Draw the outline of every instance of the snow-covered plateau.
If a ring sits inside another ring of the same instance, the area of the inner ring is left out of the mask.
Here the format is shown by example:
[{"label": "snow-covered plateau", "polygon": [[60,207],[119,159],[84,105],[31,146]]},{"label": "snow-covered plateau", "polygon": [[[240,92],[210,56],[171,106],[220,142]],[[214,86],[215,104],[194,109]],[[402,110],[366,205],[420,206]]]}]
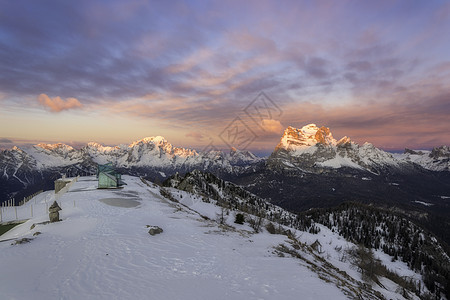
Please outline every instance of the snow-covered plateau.
[{"label": "snow-covered plateau", "polygon": [[[291,237],[281,234],[271,234],[264,229],[257,234],[247,223],[242,225],[234,223],[236,211],[232,210],[225,214],[223,225],[219,220],[223,210],[211,199],[205,201],[204,197],[172,188],[167,188],[176,201],[171,201],[161,194],[160,187],[137,177],[122,176],[127,184],[123,189],[98,190],[96,177],[80,177],[65,194],[56,196],[52,190],[36,196],[18,209],[18,218],[25,221],[0,237],[0,299],[353,299],[360,295],[366,299],[403,299],[404,290],[387,278],[380,278],[379,284],[363,282],[361,275],[348,259],[343,259],[343,250],[357,247],[321,224],[319,235],[286,228],[292,232]],[[401,261],[391,262],[391,256],[376,251],[375,255],[390,269],[399,275],[420,281],[420,275],[412,271]],[[56,198],[61,207],[60,222],[45,224],[48,219],[47,208]],[[3,221],[15,219],[15,212],[10,208],[1,210]],[[152,236],[148,234],[149,226],[157,226],[163,229],[162,233]],[[409,299],[419,299],[416,295],[407,292]]]}]

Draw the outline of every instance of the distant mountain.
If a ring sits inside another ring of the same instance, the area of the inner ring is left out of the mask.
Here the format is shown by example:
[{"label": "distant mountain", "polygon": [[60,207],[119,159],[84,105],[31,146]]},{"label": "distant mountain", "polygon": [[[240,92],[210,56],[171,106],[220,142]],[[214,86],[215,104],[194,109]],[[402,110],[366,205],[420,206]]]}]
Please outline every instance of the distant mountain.
[{"label": "distant mountain", "polygon": [[447,146],[434,147],[432,151],[422,150],[415,150],[405,149],[404,154],[394,154],[395,158],[402,161],[411,162],[417,164],[426,169],[434,171],[450,171],[450,147]]},{"label": "distant mountain", "polygon": [[231,171],[236,166],[245,166],[259,161],[260,159],[248,151],[241,151],[233,149],[228,153],[217,151],[212,151],[204,153],[199,153],[195,150],[175,147],[164,138],[160,136],[155,137],[148,137],[132,143],[128,145],[121,145],[113,147],[103,146],[92,141],[78,151],[70,146],[61,143],[55,144],[40,144],[21,148],[15,147],[10,150],[5,150],[0,153],[0,166],[9,161],[11,161],[10,157],[14,157],[17,165],[28,160],[30,167],[38,169],[46,169],[56,167],[62,167],[87,162],[103,164],[110,162],[116,167],[123,168],[141,167],[168,168],[176,169],[181,168],[202,167],[207,168],[215,166],[219,166]]},{"label": "distant mountain", "polygon": [[336,206],[347,201],[362,203],[392,210],[419,223],[450,244],[450,232],[446,229],[450,223],[450,172],[441,166],[448,164],[447,147],[438,148],[427,154],[408,154],[412,157],[421,157],[425,162],[391,154],[375,147],[369,143],[359,145],[347,137],[337,140],[333,136],[329,128],[309,124],[301,128],[287,127],[278,144],[263,166],[251,172],[244,172],[232,180],[254,194],[267,199],[272,203],[292,211],[304,211],[314,208],[324,208]]},{"label": "distant mountain", "polygon": [[285,130],[283,136],[268,160],[268,165],[273,168],[280,169],[296,169],[308,172],[321,172],[325,169],[333,168],[336,169],[345,167],[369,171],[378,173],[387,167],[392,167],[397,168],[404,167],[408,167],[408,163],[395,159],[391,154],[379,149],[368,142],[361,146],[354,142],[349,137],[344,137],[337,141],[333,136],[329,128],[325,127],[318,127],[314,124],[309,124],[300,129],[289,127]]}]

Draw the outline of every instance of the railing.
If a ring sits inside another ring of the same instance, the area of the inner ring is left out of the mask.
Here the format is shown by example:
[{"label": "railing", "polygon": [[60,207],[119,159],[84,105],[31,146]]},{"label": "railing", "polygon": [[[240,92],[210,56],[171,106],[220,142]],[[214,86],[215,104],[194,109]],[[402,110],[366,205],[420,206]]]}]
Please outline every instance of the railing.
[{"label": "railing", "polygon": [[23,200],[19,202],[19,206],[22,206],[23,205],[36,196],[43,192],[43,190],[41,190],[29,196],[24,198]]},{"label": "railing", "polygon": [[[67,185],[56,194],[48,193],[44,198],[37,202],[37,196],[44,191],[40,191],[29,196],[24,198],[24,200],[19,202],[19,206],[15,206],[14,199],[11,199],[3,203],[2,204],[0,210],[0,223],[2,222],[24,220],[33,217],[35,211],[43,212],[44,214],[48,214],[48,210],[49,204],[54,201],[59,201],[59,205],[62,206],[60,199],[65,193],[69,191],[70,187],[76,182],[77,182],[80,176],[77,176],[70,181]],[[34,203],[30,204],[29,207],[23,206],[28,202],[34,198]]]}]

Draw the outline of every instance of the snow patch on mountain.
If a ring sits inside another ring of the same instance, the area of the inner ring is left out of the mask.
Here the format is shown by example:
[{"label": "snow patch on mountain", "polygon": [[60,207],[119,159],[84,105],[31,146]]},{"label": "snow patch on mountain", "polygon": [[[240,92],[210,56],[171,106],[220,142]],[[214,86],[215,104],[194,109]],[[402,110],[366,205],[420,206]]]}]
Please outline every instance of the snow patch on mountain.
[{"label": "snow patch on mountain", "polygon": [[323,162],[319,162],[315,164],[322,167],[333,168],[337,169],[343,167],[348,167],[358,169],[363,169],[363,167],[354,162],[349,158],[347,157],[343,157],[337,154],[336,154],[335,158],[327,160]]}]

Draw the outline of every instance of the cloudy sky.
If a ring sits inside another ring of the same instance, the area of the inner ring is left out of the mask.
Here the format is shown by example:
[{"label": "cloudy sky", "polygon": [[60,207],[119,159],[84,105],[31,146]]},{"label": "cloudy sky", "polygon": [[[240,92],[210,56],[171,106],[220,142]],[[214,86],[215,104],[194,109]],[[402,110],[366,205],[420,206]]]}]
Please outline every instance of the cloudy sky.
[{"label": "cloudy sky", "polygon": [[144,137],[162,135],[174,145],[197,148],[237,146],[261,152],[273,150],[286,126],[300,127],[310,123],[330,127],[335,137],[349,136],[358,143],[369,141],[382,149],[425,148],[450,143],[450,3],[446,1],[143,1],[44,1],[0,0],[0,147],[9,147],[14,144],[45,142],[63,142],[78,146],[91,140],[110,145],[130,142]]}]

